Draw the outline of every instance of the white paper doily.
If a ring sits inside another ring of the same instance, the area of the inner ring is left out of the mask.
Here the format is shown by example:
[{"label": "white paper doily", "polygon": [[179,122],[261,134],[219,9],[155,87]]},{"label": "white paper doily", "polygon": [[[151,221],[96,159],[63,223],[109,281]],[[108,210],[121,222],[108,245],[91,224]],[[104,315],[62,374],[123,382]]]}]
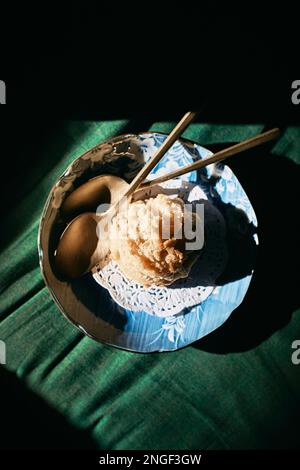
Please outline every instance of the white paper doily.
[{"label": "white paper doily", "polygon": [[164,317],[177,314],[186,308],[200,304],[211,294],[215,286],[215,282],[224,269],[227,259],[227,253],[225,239],[225,221],[219,210],[208,201],[206,195],[198,185],[188,182],[177,180],[173,180],[162,184],[159,188],[155,186],[141,191],[134,199],[150,198],[161,192],[180,197],[186,202],[203,202],[205,215],[204,229],[205,245],[187,278],[178,280],[170,286],[160,287],[156,286],[146,287],[126,278],[114,261],[109,262],[104,268],[98,270],[93,275],[96,282],[109,291],[113,299],[124,308],[136,311],[144,311],[155,316]]}]

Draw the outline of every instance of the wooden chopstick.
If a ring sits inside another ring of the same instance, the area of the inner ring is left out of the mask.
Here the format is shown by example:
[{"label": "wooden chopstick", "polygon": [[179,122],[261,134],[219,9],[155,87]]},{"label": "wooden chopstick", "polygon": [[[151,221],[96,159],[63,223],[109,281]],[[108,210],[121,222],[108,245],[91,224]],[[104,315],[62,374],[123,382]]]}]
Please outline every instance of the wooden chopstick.
[{"label": "wooden chopstick", "polygon": [[237,154],[246,150],[262,144],[279,137],[281,131],[277,128],[273,129],[257,135],[251,138],[245,140],[239,143],[222,150],[216,153],[210,157],[195,162],[179,169],[157,178],[150,181],[147,181],[141,184],[142,188],[152,186],[185,174],[191,171],[197,170],[206,166],[220,161],[230,156]]},{"label": "wooden chopstick", "polygon": [[123,197],[127,198],[139,187],[142,182],[161,159],[167,151],[173,144],[176,140],[183,132],[192,121],[198,113],[195,112],[187,112],[180,121],[175,127],[161,146],[157,150],[148,162],[144,166],[141,170],[136,176],[130,184],[126,192]]}]

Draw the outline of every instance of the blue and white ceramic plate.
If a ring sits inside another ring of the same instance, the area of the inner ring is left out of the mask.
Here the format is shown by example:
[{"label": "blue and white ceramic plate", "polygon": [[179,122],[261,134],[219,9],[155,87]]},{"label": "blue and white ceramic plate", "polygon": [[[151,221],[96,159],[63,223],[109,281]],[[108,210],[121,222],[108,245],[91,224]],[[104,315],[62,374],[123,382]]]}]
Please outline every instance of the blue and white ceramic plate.
[{"label": "blue and white ceramic plate", "polygon": [[[41,219],[38,243],[41,269],[46,283],[54,300],[66,317],[86,334],[96,340],[119,348],[138,352],[173,351],[186,346],[212,332],[226,321],[232,312],[242,301],[247,291],[253,272],[253,256],[236,256],[231,249],[241,246],[244,254],[247,249],[252,252],[257,243],[257,220],[252,206],[244,190],[230,168],[225,165],[211,165],[198,172],[194,171],[181,177],[183,180],[192,182],[200,187],[208,199],[223,215],[226,225],[229,256],[227,265],[208,297],[200,304],[185,308],[178,313],[164,318],[151,315],[142,310],[124,308],[114,301],[107,290],[99,285],[90,273],[72,282],[63,282],[55,272],[54,263],[54,252],[59,238],[65,226],[61,218],[59,209],[63,200],[72,190],[92,177],[104,173],[116,174],[129,182],[168,136],[158,133],[146,133],[137,135],[125,135],[114,138],[96,146],[75,160],[58,180],[49,195]],[[204,147],[181,138],[171,148],[152,172],[152,177],[169,172],[199,159],[207,157],[212,153]]]}]

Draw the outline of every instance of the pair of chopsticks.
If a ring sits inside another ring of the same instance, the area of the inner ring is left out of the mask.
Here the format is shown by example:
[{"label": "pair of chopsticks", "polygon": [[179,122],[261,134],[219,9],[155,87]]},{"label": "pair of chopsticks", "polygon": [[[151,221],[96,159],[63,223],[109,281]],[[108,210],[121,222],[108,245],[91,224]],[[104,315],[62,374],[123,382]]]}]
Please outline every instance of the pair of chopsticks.
[{"label": "pair of chopsticks", "polygon": [[211,156],[188,165],[165,175],[146,182],[144,180],[176,140],[193,120],[197,114],[196,112],[187,112],[169,135],[161,146],[136,176],[129,186],[124,196],[127,197],[131,196],[133,193],[139,186],[146,187],[161,183],[171,179],[220,161],[228,157],[265,143],[278,137],[280,133],[279,129],[275,128],[263,133],[257,135],[220,151]]}]

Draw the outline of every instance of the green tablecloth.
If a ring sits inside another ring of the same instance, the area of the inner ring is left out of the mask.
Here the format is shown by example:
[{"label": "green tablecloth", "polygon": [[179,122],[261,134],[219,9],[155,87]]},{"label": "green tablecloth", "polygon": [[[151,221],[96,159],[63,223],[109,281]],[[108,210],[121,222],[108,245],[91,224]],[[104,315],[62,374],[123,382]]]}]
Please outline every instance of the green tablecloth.
[{"label": "green tablecloth", "polygon": [[[22,198],[15,200],[13,209],[6,214],[2,228],[0,267],[0,339],[7,343],[7,365],[0,366],[6,402],[1,401],[2,415],[12,422],[10,446],[64,446],[63,429],[72,436],[72,427],[80,429],[78,439],[74,437],[74,446],[93,446],[106,449],[219,449],[300,447],[299,429],[300,415],[300,365],[294,365],[291,360],[293,340],[300,339],[300,325],[298,284],[289,266],[297,261],[297,240],[296,235],[300,153],[300,129],[296,127],[284,129],[282,136],[277,143],[232,159],[231,165],[250,196],[259,220],[261,248],[256,272],[245,301],[223,327],[194,346],[172,353],[146,355],[130,353],[99,344],[84,336],[65,320],[52,301],[40,273],[37,250],[37,235],[39,220],[46,197],[56,179],[73,159],[95,144],[125,131],[139,132],[147,129],[124,120],[107,122],[61,122],[41,145],[39,158],[29,172],[24,170],[25,181],[17,180]],[[264,128],[263,124],[251,125],[216,125],[194,123],[183,135],[213,149],[253,135]],[[149,130],[169,132],[174,123],[153,123]],[[47,441],[37,438],[47,430]],[[2,443],[5,432],[1,424]]]}]

